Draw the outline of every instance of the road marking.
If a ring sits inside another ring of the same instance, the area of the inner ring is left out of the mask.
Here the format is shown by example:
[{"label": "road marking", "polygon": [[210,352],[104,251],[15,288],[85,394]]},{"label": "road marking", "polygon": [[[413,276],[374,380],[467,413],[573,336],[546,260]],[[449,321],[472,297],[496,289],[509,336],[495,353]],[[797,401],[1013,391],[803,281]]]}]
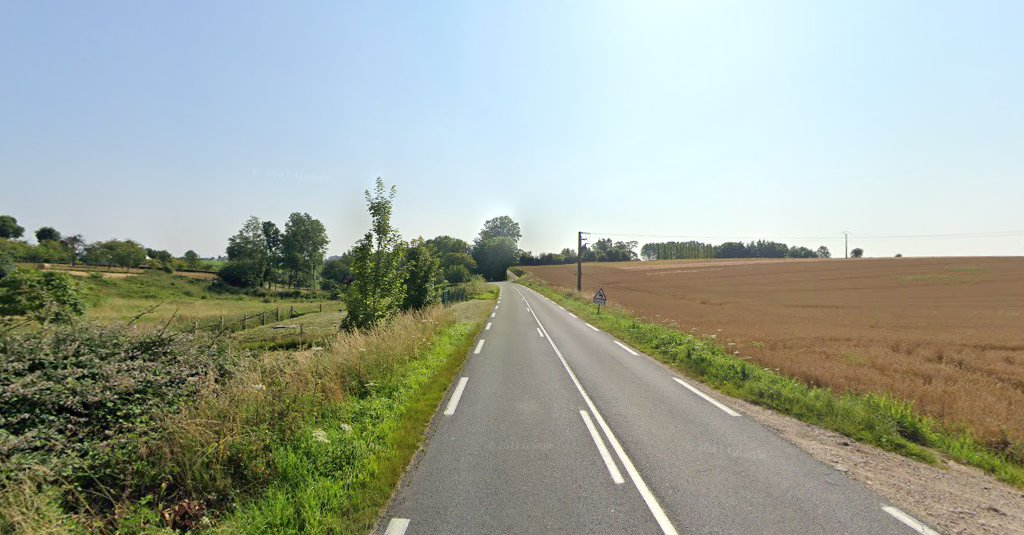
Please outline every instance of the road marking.
[{"label": "road marking", "polygon": [[545,336],[539,327],[537,329],[538,335],[542,338]]},{"label": "road marking", "polygon": [[474,354],[480,354],[481,351],[484,345],[485,341],[486,340],[483,339],[479,340],[477,345],[474,351]]},{"label": "road marking", "polygon": [[617,340],[613,340],[614,343],[626,351],[635,356],[639,355],[638,354],[637,352],[627,346],[623,344]]},{"label": "road marking", "polygon": [[588,323],[585,322],[586,326],[595,331],[599,331],[601,330],[597,328]]},{"label": "road marking", "polygon": [[[594,417],[638,491],[665,535],[677,535],[677,532],[658,501],[645,482],[589,396],[586,392],[556,345],[537,316],[533,314],[535,320],[545,334],[549,343],[589,408]],[[522,294],[516,287],[515,289],[518,293]]]},{"label": "road marking", "polygon": [[625,483],[620,471],[619,471],[591,419],[588,412],[581,409],[580,413],[589,432],[598,449],[601,456],[604,461],[615,484],[620,484]]},{"label": "road marking", "polygon": [[578,317],[570,312],[568,312],[570,316],[574,317],[572,318],[576,318]]},{"label": "road marking", "polygon": [[493,322],[489,322],[486,324],[485,331],[486,331],[491,329],[492,323]]},{"label": "road marking", "polygon": [[466,385],[468,381],[468,377],[461,377],[459,382],[444,412],[444,415],[454,415]]},{"label": "road marking", "polygon": [[493,318],[496,316],[496,313],[494,312],[493,311],[490,317]]},{"label": "road marking", "polygon": [[721,403],[677,377],[673,377],[674,382],[675,381],[689,390],[728,414],[732,416],[740,416],[739,413]]},{"label": "road marking", "polygon": [[938,533],[919,521],[895,507],[887,506],[883,506],[882,509],[886,512],[894,517],[901,522],[922,535],[939,535]]},{"label": "road marking", "polygon": [[404,535],[410,523],[410,519],[396,518],[392,518],[387,527],[384,535]]},{"label": "road marking", "polygon": [[500,305],[496,305],[494,309],[494,310],[498,310],[500,307]]}]

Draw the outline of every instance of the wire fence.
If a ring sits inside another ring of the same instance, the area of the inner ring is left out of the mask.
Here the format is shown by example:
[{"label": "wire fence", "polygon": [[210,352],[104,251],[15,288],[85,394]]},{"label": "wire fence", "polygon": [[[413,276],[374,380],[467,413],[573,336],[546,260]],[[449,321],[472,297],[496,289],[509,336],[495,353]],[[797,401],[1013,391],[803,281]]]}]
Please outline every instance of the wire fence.
[{"label": "wire fence", "polygon": [[217,332],[238,331],[280,322],[289,319],[313,313],[323,313],[323,303],[319,302],[307,309],[290,304],[286,309],[279,307],[258,312],[241,314],[241,316],[221,316],[215,321],[186,320],[178,323],[181,327],[194,332],[202,330]]}]

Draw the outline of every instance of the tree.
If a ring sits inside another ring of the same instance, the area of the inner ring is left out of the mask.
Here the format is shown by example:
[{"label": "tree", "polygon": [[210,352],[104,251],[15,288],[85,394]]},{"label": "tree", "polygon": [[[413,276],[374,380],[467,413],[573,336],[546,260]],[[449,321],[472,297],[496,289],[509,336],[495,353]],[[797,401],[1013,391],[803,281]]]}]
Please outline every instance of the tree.
[{"label": "tree", "polygon": [[486,278],[490,280],[504,280],[508,269],[517,262],[519,250],[513,238],[500,237],[479,241],[474,248],[474,256],[478,265],[478,271]]},{"label": "tree", "polygon": [[819,258],[831,258],[830,250],[826,246],[822,245],[816,251],[816,256]]},{"label": "tree", "polygon": [[511,238],[516,244],[521,238],[521,234],[520,225],[508,216],[500,216],[486,221],[477,239],[478,241],[482,241],[495,238]]},{"label": "tree", "polygon": [[145,262],[146,256],[146,250],[139,244],[131,240],[122,240],[124,241],[111,240],[113,245],[111,259],[113,264],[128,269],[133,267],[137,267]]},{"label": "tree", "polygon": [[323,266],[327,247],[329,243],[325,227],[319,220],[312,218],[309,214],[296,212],[289,216],[281,242],[281,256],[284,267],[290,270],[292,283],[299,287],[307,275],[310,289],[318,288],[317,279]]},{"label": "tree", "polygon": [[46,263],[60,263],[72,261],[72,253],[60,242],[52,240],[44,240],[34,247],[30,247],[25,259],[31,262]]},{"label": "tree", "polygon": [[76,234],[78,235],[67,236],[61,239],[61,244],[70,252],[72,266],[76,265],[79,258],[84,252],[86,242],[81,234]]},{"label": "tree", "polygon": [[61,234],[57,230],[52,227],[45,226],[38,229],[35,233],[36,238],[39,243],[46,241],[61,241]]},{"label": "tree", "polygon": [[189,250],[184,253],[183,259],[187,268],[191,270],[196,270],[199,265],[199,255],[193,250]]},{"label": "tree", "polygon": [[429,239],[425,243],[430,246],[433,247],[438,256],[442,258],[449,254],[469,254],[471,249],[468,243],[461,239],[445,235]]},{"label": "tree", "polygon": [[750,255],[745,245],[741,242],[725,242],[715,248],[714,257],[717,258],[746,258]]},{"label": "tree", "polygon": [[246,287],[257,287],[262,283],[268,261],[266,243],[262,225],[258,218],[251,216],[237,233],[231,237],[227,248],[228,262],[219,273],[224,280],[230,284]]},{"label": "tree", "polygon": [[0,279],[2,279],[14,272],[16,268],[15,260],[6,250],[0,250]]},{"label": "tree", "polygon": [[79,295],[75,282],[65,273],[48,271],[42,272],[34,270],[17,269],[12,273],[0,280],[0,316],[22,316],[43,324],[55,322],[68,322],[84,313],[85,305]]},{"label": "tree", "polygon": [[267,266],[264,273],[264,283],[269,286],[278,280],[278,270],[281,269],[283,261],[282,251],[283,235],[277,225],[271,221],[263,221],[262,228],[266,245],[267,259]]},{"label": "tree", "polygon": [[853,258],[860,258],[862,257],[864,253],[863,249],[859,248],[855,248],[850,251],[850,256]]},{"label": "tree", "polygon": [[165,250],[158,250],[147,248],[146,253],[147,257],[153,260],[155,260],[165,265],[169,263],[173,259],[173,255],[169,252]]},{"label": "tree", "polygon": [[521,237],[520,226],[508,216],[499,216],[485,222],[478,236],[474,241],[472,255],[477,264],[479,272],[490,280],[505,280],[507,269],[518,262],[520,255],[518,241]]},{"label": "tree", "polygon": [[18,239],[22,237],[25,229],[17,224],[17,220],[13,217],[8,215],[0,215],[0,238],[14,239]]},{"label": "tree", "polygon": [[437,303],[440,299],[444,284],[444,280],[441,275],[440,262],[433,253],[433,248],[425,244],[424,239],[420,238],[411,242],[405,253],[406,265],[404,283],[406,287],[405,297],[402,308],[406,310],[414,309],[421,309]]},{"label": "tree", "polygon": [[378,177],[373,195],[368,189],[365,196],[372,222],[370,230],[357,243],[353,250],[352,270],[354,281],[346,295],[347,313],[342,325],[348,329],[366,329],[371,328],[392,317],[403,304],[406,290],[402,271],[403,249],[400,234],[391,224],[394,198],[397,192],[397,188],[386,189],[383,180]]},{"label": "tree", "polygon": [[806,247],[800,246],[789,247],[786,257],[789,258],[817,258],[816,252]]},{"label": "tree", "polygon": [[323,289],[328,290],[336,289],[349,285],[354,281],[354,277],[352,273],[352,266],[354,258],[353,253],[350,251],[345,253],[340,258],[333,258],[326,261],[322,271],[322,281],[321,285]]}]

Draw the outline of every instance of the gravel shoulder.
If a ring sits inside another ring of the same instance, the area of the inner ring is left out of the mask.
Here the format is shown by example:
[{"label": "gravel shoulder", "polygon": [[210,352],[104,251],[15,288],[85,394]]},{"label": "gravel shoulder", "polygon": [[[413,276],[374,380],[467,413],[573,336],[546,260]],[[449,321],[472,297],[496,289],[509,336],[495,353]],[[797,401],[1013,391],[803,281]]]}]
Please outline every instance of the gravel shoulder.
[{"label": "gravel shoulder", "polygon": [[928,465],[850,439],[837,433],[822,429],[753,404],[730,398],[729,403],[762,424],[778,432],[783,438],[852,479],[861,482],[893,504],[944,534],[1024,534],[1024,491],[998,481],[980,470],[947,460],[941,467]]}]

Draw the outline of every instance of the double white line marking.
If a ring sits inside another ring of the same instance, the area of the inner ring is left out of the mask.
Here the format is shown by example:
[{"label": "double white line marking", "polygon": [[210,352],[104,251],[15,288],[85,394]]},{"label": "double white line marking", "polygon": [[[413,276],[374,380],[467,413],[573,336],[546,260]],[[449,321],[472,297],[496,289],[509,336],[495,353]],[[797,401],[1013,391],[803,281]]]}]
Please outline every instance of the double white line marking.
[{"label": "double white line marking", "polygon": [[599,451],[599,453],[611,475],[612,480],[617,484],[623,484],[624,480],[617,466],[614,462],[609,452],[592,421],[587,411],[581,410],[580,413],[589,432]]},{"label": "double white line marking", "polygon": [[[665,535],[676,535],[677,532],[658,501],[649,488],[626,453],[603,417],[594,404],[590,397],[580,383],[558,348],[534,312],[530,310],[532,315],[554,351],[558,357],[567,373],[581,395],[618,458],[660,527]],[[520,291],[516,289],[517,293],[524,297]]]}]

